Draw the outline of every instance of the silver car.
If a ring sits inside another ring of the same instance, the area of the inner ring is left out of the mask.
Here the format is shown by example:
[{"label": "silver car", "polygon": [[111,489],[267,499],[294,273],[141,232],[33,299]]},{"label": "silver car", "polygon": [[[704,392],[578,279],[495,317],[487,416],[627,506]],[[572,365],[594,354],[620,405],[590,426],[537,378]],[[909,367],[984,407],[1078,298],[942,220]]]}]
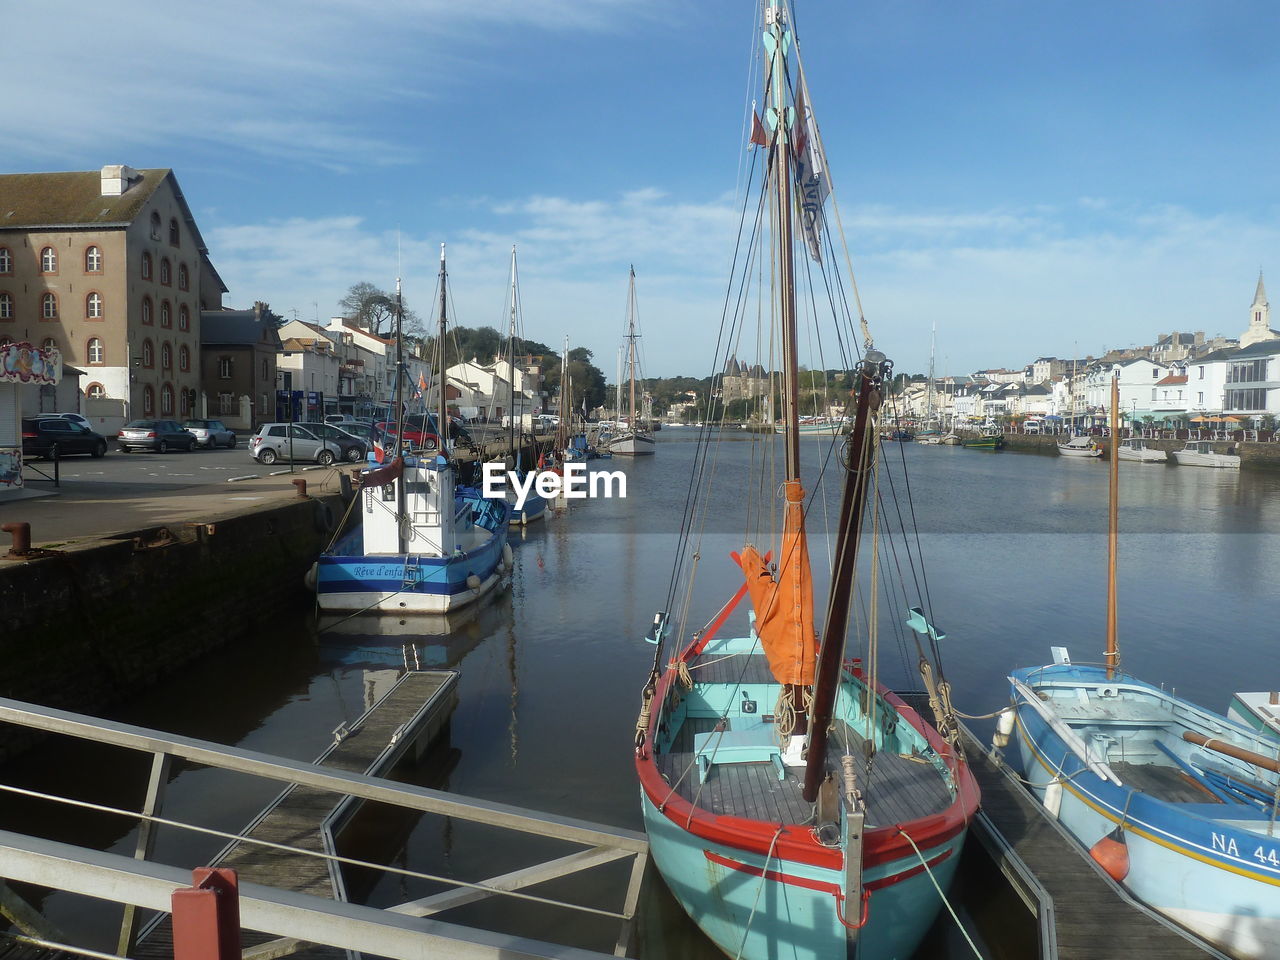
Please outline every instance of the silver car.
[{"label": "silver car", "polygon": [[265,465],[270,465],[280,460],[313,461],[322,465],[330,465],[341,456],[341,449],[338,444],[323,439],[301,425],[285,423],[269,423],[261,426],[258,432],[249,440],[249,453],[255,460]]},{"label": "silver car", "polygon": [[219,420],[197,419],[189,419],[184,422],[183,427],[196,436],[198,446],[211,449],[221,446],[232,448],[236,446],[237,440],[235,433],[229,429]]}]

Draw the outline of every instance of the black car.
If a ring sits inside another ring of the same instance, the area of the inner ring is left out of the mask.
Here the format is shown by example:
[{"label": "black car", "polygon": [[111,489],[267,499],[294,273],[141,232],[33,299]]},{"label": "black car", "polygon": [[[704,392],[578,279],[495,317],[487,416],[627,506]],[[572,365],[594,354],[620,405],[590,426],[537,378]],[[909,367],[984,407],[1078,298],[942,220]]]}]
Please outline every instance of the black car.
[{"label": "black car", "polygon": [[74,421],[58,418],[40,417],[21,419],[23,457],[41,457],[53,459],[73,454],[88,454],[98,459],[107,453],[108,439]]},{"label": "black car", "polygon": [[359,462],[366,457],[370,444],[358,437],[331,423],[307,422],[299,425],[321,438],[337,445],[340,449],[340,459],[349,462]]}]

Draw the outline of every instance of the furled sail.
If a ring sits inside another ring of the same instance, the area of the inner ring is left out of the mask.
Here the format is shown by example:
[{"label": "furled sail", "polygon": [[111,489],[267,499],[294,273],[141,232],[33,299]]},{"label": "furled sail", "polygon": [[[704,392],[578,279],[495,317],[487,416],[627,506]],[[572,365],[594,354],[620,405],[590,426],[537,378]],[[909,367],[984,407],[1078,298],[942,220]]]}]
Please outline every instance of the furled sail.
[{"label": "furled sail", "polygon": [[754,546],[747,546],[742,552],[740,561],[756,615],[756,629],[774,677],[781,684],[812,685],[814,681],[816,653],[813,589],[803,512],[804,491],[798,479],[785,482],[786,506],[780,557],[776,578],[765,560]]}]

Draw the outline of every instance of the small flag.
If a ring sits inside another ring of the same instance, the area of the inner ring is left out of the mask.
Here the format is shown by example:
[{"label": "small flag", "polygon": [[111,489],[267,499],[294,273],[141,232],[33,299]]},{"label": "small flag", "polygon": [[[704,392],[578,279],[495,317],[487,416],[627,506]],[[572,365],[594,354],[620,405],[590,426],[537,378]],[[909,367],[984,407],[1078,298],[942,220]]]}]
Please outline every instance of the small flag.
[{"label": "small flag", "polygon": [[373,445],[373,450],[374,458],[377,463],[383,463],[386,455],[385,450],[382,444],[379,440],[374,440]]},{"label": "small flag", "polygon": [[753,109],[752,116],[752,129],[749,141],[752,144],[763,146],[768,146],[768,136],[758,114]]}]

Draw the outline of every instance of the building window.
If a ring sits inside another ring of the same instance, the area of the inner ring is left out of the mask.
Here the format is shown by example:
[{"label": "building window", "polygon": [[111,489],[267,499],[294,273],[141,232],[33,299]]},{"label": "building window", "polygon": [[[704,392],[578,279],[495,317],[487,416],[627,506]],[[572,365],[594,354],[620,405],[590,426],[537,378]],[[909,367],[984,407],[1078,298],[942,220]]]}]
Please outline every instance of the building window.
[{"label": "building window", "polygon": [[143,340],[141,360],[143,368],[152,368],[154,365],[154,349],[150,339]]},{"label": "building window", "polygon": [[172,350],[169,342],[164,342],[161,348],[161,365],[162,369],[168,370],[172,368]]},{"label": "building window", "polygon": [[155,411],[155,392],[152,386],[149,384],[144,387],[143,394],[143,411],[145,416],[153,416]]},{"label": "building window", "polygon": [[186,344],[179,347],[179,369],[182,371],[188,371],[190,367],[190,352]]},{"label": "building window", "polygon": [[105,388],[101,383],[93,382],[86,389],[86,396],[92,399],[103,399],[106,395]]},{"label": "building window", "polygon": [[264,381],[268,380],[270,375],[269,366],[269,362],[267,358],[263,358],[262,363],[262,380]]},{"label": "building window", "polygon": [[237,412],[234,397],[232,393],[219,393],[219,413],[223,416],[234,416]]},{"label": "building window", "polygon": [[185,291],[189,289],[189,274],[188,269],[185,263],[180,263],[178,267],[178,283],[179,289]]},{"label": "building window", "polygon": [[58,349],[56,338],[49,337],[44,340],[41,345],[42,350],[46,351],[50,351]]},{"label": "building window", "polygon": [[1157,389],[1153,387],[1151,391],[1151,400],[1154,401],[1157,399]]},{"label": "building window", "polygon": [[160,271],[159,282],[163,285],[171,285],[171,266],[168,258],[161,258],[160,265]]},{"label": "building window", "polygon": [[178,320],[178,329],[185,331],[190,329],[190,311],[186,304],[179,305]]},{"label": "building window", "polygon": [[85,270],[89,273],[102,273],[102,254],[100,248],[96,246],[90,246],[86,249],[85,258]]},{"label": "building window", "polygon": [[165,416],[172,416],[174,411],[174,391],[171,385],[167,383],[163,385],[161,392],[161,414]]},{"label": "building window", "polygon": [[105,361],[105,353],[102,340],[98,338],[90,338],[87,343],[87,356],[89,364],[102,365]]},{"label": "building window", "polygon": [[188,393],[185,389],[179,390],[180,415],[184,418],[191,416],[190,402],[190,398]]},{"label": "building window", "polygon": [[44,247],[41,252],[41,272],[45,274],[52,274],[57,272],[57,258],[56,253],[52,247]]},{"label": "building window", "polygon": [[1267,359],[1260,359],[1246,362],[1233,363],[1228,370],[1227,383],[1251,383],[1266,381]]},{"label": "building window", "polygon": [[1199,379],[1203,380],[1205,375],[1205,367],[1202,365],[1198,367],[1199,375]]},{"label": "building window", "polygon": [[159,213],[153,211],[150,217],[150,235],[152,240],[160,240],[161,224],[161,219]]},{"label": "building window", "polygon": [[98,292],[92,292],[86,298],[86,318],[91,319],[101,319],[103,316],[103,298]]},{"label": "building window", "polygon": [[232,378],[232,357],[223,356],[218,358],[218,373],[219,379],[228,380]]},{"label": "building window", "polygon": [[153,264],[150,252],[144,252],[141,257],[141,274],[143,279],[148,280],[152,280],[153,270]]},{"label": "building window", "polygon": [[6,247],[0,247],[0,274],[6,275],[12,273],[13,265],[13,260],[10,250]]},{"label": "building window", "polygon": [[180,245],[180,234],[178,222],[176,218],[171,218],[169,226],[169,244],[176,247]]},{"label": "building window", "polygon": [[12,295],[6,292],[0,292],[0,320],[13,320],[13,299]]},{"label": "building window", "polygon": [[42,318],[46,320],[55,320],[58,316],[58,307],[56,294],[48,292],[42,295]]},{"label": "building window", "polygon": [[164,328],[171,328],[172,322],[170,304],[168,300],[162,300],[160,307],[160,326]]},{"label": "building window", "polygon": [[1225,405],[1226,410],[1241,412],[1260,411],[1266,409],[1266,388],[1256,388],[1252,389],[1226,390]]}]

